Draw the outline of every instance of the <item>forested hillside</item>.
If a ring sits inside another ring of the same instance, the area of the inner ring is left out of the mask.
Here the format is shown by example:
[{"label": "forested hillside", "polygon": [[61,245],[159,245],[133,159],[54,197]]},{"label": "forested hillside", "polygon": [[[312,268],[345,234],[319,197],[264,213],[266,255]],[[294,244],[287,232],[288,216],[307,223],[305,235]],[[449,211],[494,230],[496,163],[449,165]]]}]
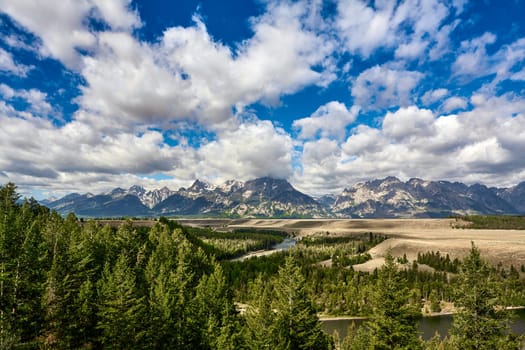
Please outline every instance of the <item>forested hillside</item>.
[{"label": "forested hillside", "polygon": [[222,268],[204,242],[173,222],[163,220],[151,228],[136,228],[130,220],[116,229],[90,222],[81,226],[74,214],[64,218],[31,200],[19,203],[15,185],[9,184],[0,188],[0,348],[38,349],[43,348],[69,349],[88,348],[133,349],[228,349],[257,348],[261,342],[271,344],[271,348],[301,348],[322,349],[331,347],[331,338],[322,332],[312,303],[306,296],[303,276],[293,260],[289,260],[280,270],[275,280],[275,293],[270,296],[272,317],[267,329],[262,330],[256,323],[259,311],[249,312],[246,320],[239,316],[234,304],[232,290],[226,280]]},{"label": "forested hillside", "polygon": [[[412,264],[388,255],[385,266],[371,274],[353,271],[352,265],[367,259],[366,250],[384,238],[368,234],[349,238],[313,237],[300,243],[288,252],[242,261],[228,261],[244,249],[255,249],[279,240],[280,234],[243,232],[213,235],[210,231],[189,230],[172,221],[161,219],[151,228],[134,226],[131,220],[116,228],[102,226],[93,221],[82,223],[72,214],[64,218],[31,200],[21,201],[13,183],[0,187],[0,349],[331,349],[335,346],[342,349],[449,349],[517,349],[520,341],[508,331],[506,305],[523,303],[523,282],[518,271],[490,267],[481,259],[475,246],[456,274],[459,265],[435,253],[421,255],[421,261],[433,266],[436,272],[419,271],[417,262]],[[447,300],[461,307],[449,338],[423,342],[414,326],[424,305],[434,309]],[[370,321],[342,341],[323,332],[318,317],[318,311],[328,314],[369,316]],[[319,263],[330,257],[333,266],[325,266]],[[241,250],[239,240],[252,242]]]}]

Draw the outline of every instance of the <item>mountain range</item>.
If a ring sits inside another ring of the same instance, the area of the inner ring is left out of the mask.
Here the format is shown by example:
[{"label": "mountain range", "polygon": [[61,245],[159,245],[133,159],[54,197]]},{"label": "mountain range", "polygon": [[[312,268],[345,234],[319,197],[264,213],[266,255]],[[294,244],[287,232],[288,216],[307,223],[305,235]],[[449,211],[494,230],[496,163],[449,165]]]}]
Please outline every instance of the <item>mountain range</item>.
[{"label": "mountain range", "polygon": [[488,187],[480,184],[468,185],[459,182],[437,181],[427,181],[415,178],[404,182],[394,177],[389,177],[356,184],[346,189],[338,195],[330,195],[314,198],[297,190],[286,180],[264,177],[244,182],[231,180],[217,186],[197,180],[189,187],[172,190],[166,187],[154,190],[147,190],[140,186],[133,186],[128,189],[116,188],[109,192],[95,195],[90,193],[84,194],[73,193],[57,200],[48,200],[40,202],[64,215],[71,212],[82,217],[141,217],[164,216],[246,217],[315,218],[331,217],[352,218],[445,217],[452,215],[477,214],[525,214],[525,182],[509,188]]}]

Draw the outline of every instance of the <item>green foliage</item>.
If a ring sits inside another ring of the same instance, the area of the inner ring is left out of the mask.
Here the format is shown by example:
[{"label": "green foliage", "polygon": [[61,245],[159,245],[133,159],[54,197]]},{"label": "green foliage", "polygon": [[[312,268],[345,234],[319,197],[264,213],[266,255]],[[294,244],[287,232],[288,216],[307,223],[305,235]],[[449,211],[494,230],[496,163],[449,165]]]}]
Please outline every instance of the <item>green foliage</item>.
[{"label": "green foliage", "polygon": [[245,336],[248,348],[253,349],[284,349],[288,350],[299,349],[332,349],[332,339],[322,331],[312,300],[308,296],[305,279],[299,268],[292,257],[288,255],[276,278],[270,282],[264,281],[260,274],[254,282],[250,284],[250,303],[246,312],[246,325]]},{"label": "green foliage", "polygon": [[505,309],[503,284],[500,277],[492,271],[489,265],[482,259],[478,248],[473,243],[470,253],[463,262],[456,291],[456,305],[460,310],[454,317],[453,325],[450,331],[453,343],[459,349],[519,349],[519,344],[509,331],[508,314]]},{"label": "green foliage", "polygon": [[419,309],[409,302],[409,296],[407,282],[398,271],[398,267],[389,251],[385,259],[385,264],[379,271],[379,277],[372,298],[373,311],[371,319],[366,325],[366,333],[369,338],[369,348],[374,349],[418,349],[422,348],[417,329],[417,319],[420,315]]},{"label": "green foliage", "polygon": [[327,334],[322,331],[312,302],[307,293],[304,277],[299,268],[294,261],[293,257],[289,256],[286,260],[284,265],[279,271],[277,279],[274,283],[275,295],[275,299],[273,306],[276,311],[276,315],[273,324],[273,328],[276,333],[277,340],[274,349],[312,349],[321,350],[330,348],[331,342]]},{"label": "green foliage", "polygon": [[417,263],[425,264],[435,269],[440,271],[444,271],[452,273],[457,273],[459,270],[460,263],[459,259],[455,258],[454,260],[451,260],[449,255],[442,256],[439,251],[435,252],[433,251],[423,253],[418,253],[417,258]]},{"label": "green foliage", "polygon": [[273,246],[283,241],[285,234],[277,231],[257,231],[239,230],[232,232],[227,232],[213,231],[209,229],[195,228],[186,228],[187,232],[192,235],[201,240],[207,251],[213,254],[218,260],[230,259],[238,257],[252,251],[265,249],[269,249]]},{"label": "green foliage", "polygon": [[145,308],[144,297],[139,295],[137,291],[136,278],[135,274],[129,263],[129,257],[124,251],[118,258],[115,265],[111,267],[106,263],[102,274],[102,278],[99,282],[99,300],[100,306],[97,314],[98,318],[97,328],[101,330],[100,342],[113,349],[121,349],[138,348],[143,344],[144,330],[146,326],[143,322],[143,318],[146,312]]},{"label": "green foliage", "polygon": [[269,340],[273,338],[273,326],[276,316],[272,308],[273,292],[273,285],[267,281],[263,280],[262,276],[258,275],[254,282],[250,283],[249,288],[250,293],[249,298],[249,303],[245,315],[246,326],[245,331],[246,343],[249,349],[256,350],[270,347]]},{"label": "green foliage", "polygon": [[458,218],[470,222],[469,228],[480,229],[510,229],[525,230],[525,216],[490,216],[472,215],[467,216],[462,216]]}]

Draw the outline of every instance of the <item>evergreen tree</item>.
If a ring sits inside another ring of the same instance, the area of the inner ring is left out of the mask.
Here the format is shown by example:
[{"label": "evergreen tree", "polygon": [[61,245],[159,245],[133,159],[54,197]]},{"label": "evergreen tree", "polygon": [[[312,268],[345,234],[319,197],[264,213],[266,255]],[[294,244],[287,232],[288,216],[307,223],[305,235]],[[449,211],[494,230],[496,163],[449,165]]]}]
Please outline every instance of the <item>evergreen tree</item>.
[{"label": "evergreen tree", "polygon": [[272,285],[264,281],[260,274],[254,282],[250,284],[249,288],[250,292],[249,303],[245,314],[246,326],[245,330],[246,334],[246,341],[248,348],[255,350],[268,348],[272,348],[271,340],[273,333],[272,326],[276,315],[272,309]]},{"label": "evergreen tree", "polygon": [[240,340],[236,312],[231,293],[224,277],[222,267],[214,261],[213,266],[213,273],[209,275],[203,275],[196,289],[196,294],[194,303],[196,307],[196,311],[199,321],[203,323],[201,327],[201,349],[222,349],[226,346],[230,348],[235,349],[239,347],[238,343]]},{"label": "evergreen tree", "polygon": [[276,315],[272,327],[276,341],[274,349],[285,350],[308,349],[317,350],[328,349],[332,346],[330,337],[322,331],[313,303],[309,297],[305,285],[305,280],[299,268],[294,261],[293,256],[288,256],[285,261],[285,265],[279,269],[278,277],[275,282],[275,300],[274,307],[276,310]]},{"label": "evergreen tree", "polygon": [[415,305],[409,303],[409,289],[406,281],[401,275],[390,251],[385,256],[385,263],[378,273],[378,277],[374,292],[372,294],[371,302],[373,309],[371,320],[365,325],[364,334],[357,336],[358,339],[364,336],[369,338],[368,345],[369,349],[418,349],[422,348],[421,341],[418,336],[417,323],[417,319],[419,315],[419,311]]},{"label": "evergreen tree", "polygon": [[505,309],[502,284],[497,274],[493,272],[487,262],[482,259],[478,248],[473,243],[469,255],[464,259],[458,279],[458,283],[456,291],[455,305],[458,309],[458,313],[454,316],[454,321],[450,331],[454,343],[458,349],[518,349],[519,345],[514,336],[510,333],[508,313]]},{"label": "evergreen tree", "polygon": [[117,260],[115,265],[111,270],[109,264],[106,264],[103,272],[102,279],[99,284],[100,306],[98,312],[99,321],[97,326],[102,332],[100,340],[104,347],[115,349],[135,349],[142,348],[145,344],[143,343],[144,329],[147,325],[144,324],[145,309],[144,298],[137,294],[136,285],[136,278],[131,267],[128,265],[129,257],[123,252]]}]

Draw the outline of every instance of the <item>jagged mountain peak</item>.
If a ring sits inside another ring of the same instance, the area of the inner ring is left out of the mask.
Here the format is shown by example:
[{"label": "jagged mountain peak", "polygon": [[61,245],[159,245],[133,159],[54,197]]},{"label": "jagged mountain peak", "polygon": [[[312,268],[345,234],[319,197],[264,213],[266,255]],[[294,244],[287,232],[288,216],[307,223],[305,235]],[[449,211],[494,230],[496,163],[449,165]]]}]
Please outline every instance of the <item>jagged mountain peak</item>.
[{"label": "jagged mountain peak", "polygon": [[133,194],[142,195],[142,194],[146,193],[146,189],[143,187],[139,185],[133,185],[128,189],[128,193]]},{"label": "jagged mountain peak", "polygon": [[394,177],[388,177],[383,179],[379,179],[357,184],[344,190],[342,194],[338,196],[332,209],[333,213],[357,217],[429,217],[437,216],[441,217],[458,214],[471,214],[475,213],[486,214],[514,214],[518,212],[517,208],[512,204],[513,200],[507,200],[495,190],[481,184],[475,184],[468,186],[462,183],[443,181],[428,181],[416,178],[404,182]]},{"label": "jagged mountain peak", "polygon": [[205,191],[209,191],[215,189],[215,186],[212,185],[206,182],[205,182],[198,179],[193,182],[193,184],[186,190],[189,191],[194,192]]},{"label": "jagged mountain peak", "polygon": [[66,214],[72,211],[80,215],[93,216],[135,216],[186,215],[264,217],[306,217],[440,217],[456,214],[525,214],[525,182],[509,188],[490,188],[481,184],[466,185],[460,182],[430,181],[414,178],[404,182],[394,176],[363,182],[347,187],[340,195],[324,196],[317,200],[296,190],[287,180],[263,177],[244,182],[233,180],[229,180],[216,186],[197,179],[188,189],[182,188],[174,192],[167,187],[154,190],[146,190],[140,185],[131,186],[128,190],[117,188],[104,194],[94,195],[69,194],[60,199],[45,204],[61,213]]}]

